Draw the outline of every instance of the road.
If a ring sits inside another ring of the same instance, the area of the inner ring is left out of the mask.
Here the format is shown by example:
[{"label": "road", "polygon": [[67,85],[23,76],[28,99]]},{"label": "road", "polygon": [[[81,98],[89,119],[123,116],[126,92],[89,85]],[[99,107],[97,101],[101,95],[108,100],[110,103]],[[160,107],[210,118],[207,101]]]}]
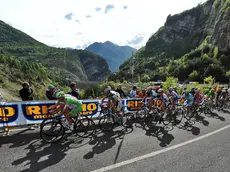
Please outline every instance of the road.
[{"label": "road", "polygon": [[90,138],[84,139],[73,136],[66,137],[62,142],[55,144],[45,144],[40,140],[38,130],[32,131],[23,130],[19,131],[12,131],[9,136],[0,136],[0,171],[7,172],[54,172],[73,172],[71,171],[84,172],[92,171],[97,172],[105,171],[116,172],[148,172],[159,171],[182,172],[186,171],[193,172],[204,171],[213,172],[229,171],[230,167],[229,159],[230,153],[230,111],[225,111],[208,117],[202,116],[188,126],[183,122],[178,126],[173,126],[163,127],[159,126],[152,129],[145,129],[138,124],[128,131],[120,132],[121,128],[114,129],[114,132],[106,133],[98,132]]}]

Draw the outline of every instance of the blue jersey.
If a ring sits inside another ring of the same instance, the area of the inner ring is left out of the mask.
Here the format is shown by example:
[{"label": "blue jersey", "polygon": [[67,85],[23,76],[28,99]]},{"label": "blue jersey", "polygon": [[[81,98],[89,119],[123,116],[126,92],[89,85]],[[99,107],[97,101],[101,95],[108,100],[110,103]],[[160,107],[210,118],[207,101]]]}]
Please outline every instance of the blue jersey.
[{"label": "blue jersey", "polygon": [[193,102],[194,100],[194,98],[192,94],[190,93],[186,95],[185,93],[182,97],[183,98],[184,98],[187,103]]}]

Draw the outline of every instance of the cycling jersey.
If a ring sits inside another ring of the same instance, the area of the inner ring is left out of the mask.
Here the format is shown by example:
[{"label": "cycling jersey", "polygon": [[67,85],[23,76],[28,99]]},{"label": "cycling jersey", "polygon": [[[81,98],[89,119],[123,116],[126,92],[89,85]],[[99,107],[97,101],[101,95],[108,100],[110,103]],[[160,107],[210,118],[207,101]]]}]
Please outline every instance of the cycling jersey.
[{"label": "cycling jersey", "polygon": [[73,116],[79,115],[77,114],[82,111],[82,101],[81,101],[76,98],[72,96],[65,96],[66,103],[66,107],[70,108],[69,109],[69,113]]},{"label": "cycling jersey", "polygon": [[209,98],[214,99],[216,95],[216,93],[211,91],[209,91],[207,95]]},{"label": "cycling jersey", "polygon": [[151,88],[153,87],[149,87],[146,89],[146,93],[148,97],[154,97],[154,99],[157,95],[157,93],[155,92],[156,91]]},{"label": "cycling jersey", "polygon": [[197,104],[199,104],[203,102],[203,95],[201,94],[194,94],[194,102]]},{"label": "cycling jersey", "polygon": [[115,101],[119,101],[120,99],[120,94],[119,93],[114,91],[110,91],[110,92],[107,97],[109,101],[111,100]]},{"label": "cycling jersey", "polygon": [[185,99],[184,105],[187,107],[193,106],[192,105],[194,101],[194,98],[192,94],[190,93],[186,95],[187,94],[185,94],[181,97]]},{"label": "cycling jersey", "polygon": [[168,95],[169,98],[172,97],[174,98],[174,102],[176,102],[177,101],[179,96],[178,95],[175,91],[171,91],[171,93],[169,90]]},{"label": "cycling jersey", "polygon": [[157,98],[157,99],[162,100],[166,103],[167,102],[168,104],[169,100],[168,96],[164,93],[162,95],[158,95]]}]

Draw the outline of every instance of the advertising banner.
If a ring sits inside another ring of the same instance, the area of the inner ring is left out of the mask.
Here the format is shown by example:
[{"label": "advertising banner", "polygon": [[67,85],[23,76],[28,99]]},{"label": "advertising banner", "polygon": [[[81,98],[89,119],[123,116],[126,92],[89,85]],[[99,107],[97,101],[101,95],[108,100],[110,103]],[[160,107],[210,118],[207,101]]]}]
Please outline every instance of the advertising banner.
[{"label": "advertising banner", "polygon": [[[37,124],[41,123],[44,119],[48,118],[51,116],[48,112],[49,107],[55,104],[57,102],[55,101],[31,101],[25,102],[27,101],[23,102],[2,102],[0,105],[0,127],[7,126],[14,126],[32,124]],[[101,109],[100,106],[101,101],[97,99],[92,99],[90,100],[83,100],[82,105],[82,109],[83,109],[80,115],[85,115],[97,117],[98,116]],[[131,112],[131,113],[141,109],[143,105],[144,104],[140,104],[141,99],[137,99],[133,98],[135,99],[123,99],[122,102],[126,112]],[[146,101],[150,100],[147,97]],[[106,99],[105,102],[107,101]]]}]

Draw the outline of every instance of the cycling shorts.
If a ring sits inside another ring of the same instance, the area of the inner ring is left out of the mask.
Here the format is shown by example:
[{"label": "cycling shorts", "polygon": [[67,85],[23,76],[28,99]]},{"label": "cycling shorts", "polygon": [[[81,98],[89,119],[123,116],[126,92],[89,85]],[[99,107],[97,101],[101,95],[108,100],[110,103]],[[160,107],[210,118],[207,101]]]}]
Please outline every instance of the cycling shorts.
[{"label": "cycling shorts", "polygon": [[69,105],[67,106],[69,110],[69,114],[74,117],[77,116],[81,111],[82,113],[83,108],[82,110],[82,104],[78,103],[80,104]]}]

